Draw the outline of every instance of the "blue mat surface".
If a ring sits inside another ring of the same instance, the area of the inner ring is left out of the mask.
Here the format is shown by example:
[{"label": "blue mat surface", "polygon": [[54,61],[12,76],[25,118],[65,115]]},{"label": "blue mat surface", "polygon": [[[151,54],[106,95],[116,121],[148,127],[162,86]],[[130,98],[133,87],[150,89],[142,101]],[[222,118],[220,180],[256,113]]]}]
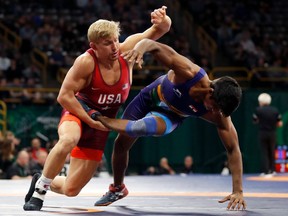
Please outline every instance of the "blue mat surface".
[{"label": "blue mat surface", "polygon": [[269,178],[262,178],[256,175],[244,175],[244,194],[248,207],[246,211],[226,211],[227,203],[219,204],[218,200],[227,195],[231,192],[231,176],[207,175],[194,174],[187,176],[127,176],[124,181],[130,191],[129,196],[110,205],[105,207],[95,207],[94,202],[102,196],[107,190],[110,183],[112,183],[112,177],[103,177],[93,178],[81,192],[77,197],[68,197],[56,194],[50,191],[48,193],[41,212],[27,212],[22,209],[24,202],[24,197],[30,185],[30,180],[0,180],[0,216],[37,215],[53,216],[58,215],[103,216],[126,215],[145,215],[149,216],[164,215],[170,216],[175,215],[188,215],[207,216],[211,215],[256,216],[260,215],[269,216],[283,216],[288,214],[288,174],[279,174],[275,177]]}]

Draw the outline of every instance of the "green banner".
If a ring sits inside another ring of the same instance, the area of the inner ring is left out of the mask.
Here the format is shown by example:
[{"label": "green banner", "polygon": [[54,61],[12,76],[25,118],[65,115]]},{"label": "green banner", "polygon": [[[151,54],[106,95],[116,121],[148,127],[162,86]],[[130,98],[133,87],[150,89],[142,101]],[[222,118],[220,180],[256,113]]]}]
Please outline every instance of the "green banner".
[{"label": "green banner", "polygon": [[17,137],[21,139],[21,147],[25,147],[30,146],[30,142],[32,138],[36,136],[40,137],[43,141],[44,144],[48,138],[50,140],[57,139],[57,127],[59,122],[61,111],[61,107],[58,105],[53,105],[49,106],[45,105],[29,105],[13,104],[15,105],[8,104],[7,120],[8,122],[8,130],[11,130]]}]

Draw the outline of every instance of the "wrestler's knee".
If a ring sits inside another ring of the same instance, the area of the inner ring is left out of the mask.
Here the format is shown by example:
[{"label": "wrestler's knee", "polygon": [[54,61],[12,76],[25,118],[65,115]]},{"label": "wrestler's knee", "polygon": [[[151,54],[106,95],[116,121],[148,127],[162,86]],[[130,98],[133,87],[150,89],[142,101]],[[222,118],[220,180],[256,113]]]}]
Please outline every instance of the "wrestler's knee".
[{"label": "wrestler's knee", "polygon": [[64,194],[65,195],[69,197],[74,197],[78,195],[80,193],[81,189],[82,188],[78,188],[76,187],[71,185],[67,185],[66,187],[65,185]]},{"label": "wrestler's knee", "polygon": [[62,136],[61,138],[60,136],[58,143],[57,142],[58,148],[60,148],[62,151],[69,152],[77,145],[77,140],[72,137],[66,136]]},{"label": "wrestler's knee", "polygon": [[121,153],[128,151],[129,151],[129,150],[132,146],[134,142],[135,142],[137,138],[133,137],[131,137],[123,135],[119,134],[115,140],[114,145],[114,153],[115,151]]},{"label": "wrestler's knee", "polygon": [[133,137],[148,136],[152,136],[157,134],[157,123],[156,119],[152,116],[147,116],[147,117],[134,121],[129,121],[127,125],[125,130],[129,136]]}]

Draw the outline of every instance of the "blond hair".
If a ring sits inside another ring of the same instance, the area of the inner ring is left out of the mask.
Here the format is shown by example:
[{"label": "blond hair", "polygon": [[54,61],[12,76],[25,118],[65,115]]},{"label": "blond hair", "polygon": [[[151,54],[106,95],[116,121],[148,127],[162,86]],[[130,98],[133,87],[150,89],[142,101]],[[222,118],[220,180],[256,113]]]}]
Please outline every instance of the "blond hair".
[{"label": "blond hair", "polygon": [[89,42],[97,42],[100,38],[115,37],[113,36],[119,37],[120,35],[120,23],[118,22],[110,21],[102,19],[99,19],[90,25],[87,35]]}]

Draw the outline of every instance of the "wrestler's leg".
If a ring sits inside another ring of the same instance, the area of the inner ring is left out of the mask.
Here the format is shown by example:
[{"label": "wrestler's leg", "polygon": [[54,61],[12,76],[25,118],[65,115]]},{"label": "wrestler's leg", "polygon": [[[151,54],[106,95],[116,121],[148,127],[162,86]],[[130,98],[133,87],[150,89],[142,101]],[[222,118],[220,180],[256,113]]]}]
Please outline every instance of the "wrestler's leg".
[{"label": "wrestler's leg", "polygon": [[64,121],[59,127],[58,129],[59,139],[55,146],[53,147],[48,156],[46,160],[45,165],[43,170],[43,174],[46,178],[53,179],[59,174],[63,167],[65,163],[67,155],[71,152],[71,151],[77,144],[80,138],[81,134],[81,130],[79,126],[76,122],[72,121]]},{"label": "wrestler's leg", "polygon": [[79,159],[77,158],[72,157],[71,156],[69,169],[67,177],[57,176],[53,181],[50,187],[52,191],[58,193],[63,194],[67,196],[77,196],[82,189],[91,179],[95,173],[96,170],[99,165],[100,161],[90,160]]},{"label": "wrestler's leg", "polygon": [[128,166],[129,156],[129,151],[133,144],[137,139],[136,137],[130,137],[122,134],[118,134],[117,138],[115,140],[114,147],[112,155],[112,167],[114,179],[114,183],[109,185],[109,191],[102,196],[99,200],[95,202],[94,206],[105,206],[110,205],[110,204],[127,196],[129,192],[123,183],[126,170]]},{"label": "wrestler's leg", "polygon": [[[143,118],[153,122],[146,125],[147,122],[141,122],[138,126],[139,120],[133,121],[122,120],[114,119],[110,119],[108,122],[113,129],[117,128],[123,131],[125,127],[125,131],[123,134],[119,134],[115,141],[112,156],[112,164],[114,179],[114,184],[109,185],[109,191],[103,196],[94,204],[97,206],[106,206],[118,200],[123,198],[128,195],[128,191],[124,184],[124,179],[126,170],[128,166],[129,160],[129,151],[140,134],[141,131],[142,135],[161,135],[165,134],[170,133],[173,129],[172,121],[166,116],[162,114],[158,113],[154,113],[154,115],[150,113]],[[124,134],[131,134],[131,133],[137,136],[129,136]],[[132,124],[132,126],[127,133],[126,131]],[[153,128],[151,131],[151,124]],[[137,125],[133,125],[135,123]]]},{"label": "wrestler's leg", "polygon": [[[128,136],[123,134],[119,134],[115,140],[113,152],[112,157],[112,163],[114,178],[114,185],[119,185],[123,184],[125,173],[128,166],[129,160],[129,151],[133,145],[137,138],[137,136]],[[165,115],[156,112],[148,113],[145,118],[149,118],[155,120],[155,127],[157,128],[155,134],[151,135],[162,135],[167,134],[174,130],[178,125],[175,121],[173,125],[171,120]],[[124,128],[130,123],[136,121],[129,121],[121,119],[118,121],[114,121],[120,124],[122,123]],[[145,132],[145,126],[143,128],[143,134],[147,135],[147,130],[152,130],[148,128]],[[114,124],[112,120],[110,125]],[[128,133],[131,134],[131,131]],[[121,126],[115,126],[120,127]]]},{"label": "wrestler's leg", "polygon": [[[31,211],[40,210],[42,207],[46,192],[49,188],[54,178],[59,174],[63,167],[65,163],[67,155],[72,151],[73,147],[75,147],[79,140],[81,135],[81,130],[80,123],[76,121],[64,121],[59,125],[58,130],[59,140],[50,152],[46,160],[43,171],[41,176],[36,183],[35,180],[31,182],[30,188],[25,198],[25,203],[23,207],[24,210]],[[32,193],[35,187],[35,190],[33,194]]]},{"label": "wrestler's leg", "polygon": [[112,168],[114,180],[114,185],[117,186],[123,184],[125,173],[128,166],[129,160],[129,151],[137,139],[136,137],[130,137],[122,134],[118,134],[117,138],[115,140],[112,156]]},{"label": "wrestler's leg", "polygon": [[137,120],[115,119],[110,118],[103,116],[98,116],[97,119],[104,125],[110,129],[122,134],[134,137],[149,136],[155,136],[153,135],[159,136],[164,134],[166,130],[166,124],[162,117],[149,115]]}]

